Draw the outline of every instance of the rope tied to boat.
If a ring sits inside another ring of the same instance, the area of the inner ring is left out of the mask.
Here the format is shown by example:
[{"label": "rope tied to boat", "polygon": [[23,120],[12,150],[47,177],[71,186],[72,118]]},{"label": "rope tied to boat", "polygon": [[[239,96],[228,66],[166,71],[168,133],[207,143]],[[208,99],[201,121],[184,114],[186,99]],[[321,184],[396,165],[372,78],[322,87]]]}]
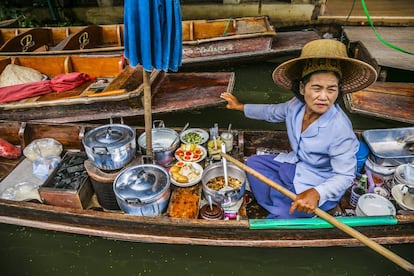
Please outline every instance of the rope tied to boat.
[{"label": "rope tied to boat", "polygon": [[387,41],[379,34],[374,26],[373,21],[372,21],[370,16],[366,5],[364,0],[361,0],[361,2],[364,12],[371,27],[377,39],[385,45],[393,49],[407,54],[414,55],[414,52],[411,52],[398,47],[392,44]]},{"label": "rope tied to boat", "polygon": [[226,25],[223,32],[222,36],[226,36],[227,34],[227,33],[229,26],[233,19],[230,17],[227,21]]}]

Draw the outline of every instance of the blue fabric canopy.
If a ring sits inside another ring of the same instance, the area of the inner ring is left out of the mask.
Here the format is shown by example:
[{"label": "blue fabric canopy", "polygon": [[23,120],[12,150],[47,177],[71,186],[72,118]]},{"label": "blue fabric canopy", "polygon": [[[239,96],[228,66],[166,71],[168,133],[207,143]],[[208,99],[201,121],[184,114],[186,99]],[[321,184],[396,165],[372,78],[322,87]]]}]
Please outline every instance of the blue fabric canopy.
[{"label": "blue fabric canopy", "polygon": [[145,70],[149,72],[153,69],[167,71],[177,71],[182,61],[182,20],[179,0],[125,0],[124,5],[124,34],[125,56],[129,61],[131,66],[135,66],[141,64]]}]

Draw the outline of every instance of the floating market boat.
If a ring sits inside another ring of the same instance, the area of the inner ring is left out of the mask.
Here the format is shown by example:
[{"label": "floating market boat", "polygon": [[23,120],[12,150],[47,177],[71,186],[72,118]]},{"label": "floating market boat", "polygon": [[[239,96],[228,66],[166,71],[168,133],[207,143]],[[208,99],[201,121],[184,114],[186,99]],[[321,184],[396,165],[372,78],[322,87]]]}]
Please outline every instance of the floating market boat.
[{"label": "floating market boat", "polygon": [[[412,81],[414,77],[414,56],[403,51],[414,52],[412,35],[414,27],[380,27],[376,28],[377,33],[381,36],[383,40],[388,41],[388,46],[381,42],[370,27],[354,26],[347,26],[343,28],[344,32],[345,41],[349,46],[349,54],[372,65],[376,69],[379,74],[377,82],[364,90],[349,94],[344,97],[344,101],[347,108],[350,112],[364,115],[410,123],[414,123],[414,114],[413,110],[414,98],[414,85]],[[395,47],[388,47],[391,45]]]},{"label": "floating market boat", "polygon": [[[182,22],[183,32],[183,52],[182,59],[183,65],[206,64],[229,61],[251,60],[261,58],[270,58],[291,53],[298,53],[302,46],[311,40],[317,39],[320,37],[316,31],[308,30],[282,32],[278,35],[266,16],[246,17],[209,20],[190,20]],[[56,55],[104,53],[122,53],[124,49],[124,27],[121,23],[113,25],[74,26],[62,27],[22,28],[7,28],[0,29],[0,56],[33,55]]]},{"label": "floating market boat", "polygon": [[[29,56],[9,57],[0,59],[0,83],[5,86],[1,88],[0,119],[9,120],[50,120],[54,122],[69,122],[105,119],[114,116],[123,117],[144,115],[144,110],[141,100],[143,93],[143,86],[142,67],[138,66],[134,68],[128,65],[122,55],[68,55],[66,56]],[[166,113],[179,110],[188,110],[218,105],[224,102],[219,96],[224,91],[232,92],[234,83],[234,73],[230,72],[182,73],[169,73],[153,71],[151,75],[152,107],[152,113]],[[76,80],[71,81],[66,78],[72,74],[85,74],[91,77],[73,88],[73,84]],[[21,79],[31,80],[22,87],[9,82],[16,79],[21,83]],[[47,82],[51,84],[57,83],[58,90],[51,86]],[[11,100],[10,95],[15,95]],[[52,80],[43,80],[47,78]]]},{"label": "floating market boat", "polygon": [[388,82],[377,82],[364,90],[353,93],[346,94],[344,97],[345,107],[352,113],[365,115],[414,124],[414,114],[413,110],[414,102],[414,83]]},{"label": "floating market boat", "polygon": [[[103,183],[110,178],[115,179],[120,175],[120,171],[110,172],[87,168],[88,158],[83,164],[91,177],[76,190],[66,190],[44,187],[50,178],[40,184],[40,199],[21,201],[0,198],[0,222],[30,227],[130,241],[176,244],[189,244],[221,246],[270,247],[316,247],[339,246],[360,246],[358,241],[337,229],[322,223],[316,219],[297,220],[296,226],[292,226],[292,221],[262,219],[268,214],[256,204],[253,197],[247,193],[238,201],[239,205],[227,220],[211,220],[200,218],[203,201],[202,183],[187,187],[171,185],[166,208],[160,214],[155,216],[128,214],[118,209],[110,207],[103,208],[112,197],[105,197],[106,203],[100,205],[98,196],[103,192],[88,182],[93,180]],[[81,138],[102,126],[86,124],[44,124],[32,122],[0,121],[0,136],[14,146],[19,146],[23,149],[28,148],[35,139],[54,138],[62,144],[64,153],[83,154],[85,147]],[[349,223],[359,221],[360,224],[351,224],[356,229],[377,243],[386,244],[414,243],[414,213],[408,211],[402,212],[398,210],[396,217],[360,217],[346,216],[342,218]],[[230,155],[240,160],[260,150],[288,150],[289,146],[286,131],[263,131],[233,130],[233,149]],[[24,156],[14,159],[0,158],[0,194],[4,195],[5,184],[16,185],[23,181],[30,182],[36,180],[30,169],[32,165]],[[345,214],[351,208],[347,193],[338,208]],[[140,127],[131,127],[139,138],[145,131]],[[113,180],[106,183],[112,191]],[[132,161],[140,159],[140,150]],[[204,166],[205,170],[209,161],[204,158]],[[127,166],[123,171],[127,171],[136,165]]]}]

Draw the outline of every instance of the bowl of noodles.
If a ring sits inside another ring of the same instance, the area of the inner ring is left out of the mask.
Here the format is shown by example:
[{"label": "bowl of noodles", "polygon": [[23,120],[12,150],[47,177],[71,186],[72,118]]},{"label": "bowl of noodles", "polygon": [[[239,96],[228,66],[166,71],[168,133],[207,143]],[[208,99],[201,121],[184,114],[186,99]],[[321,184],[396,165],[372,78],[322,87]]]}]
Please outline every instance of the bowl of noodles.
[{"label": "bowl of noodles", "polygon": [[239,200],[243,198],[245,192],[246,180],[246,175],[244,171],[236,166],[230,163],[227,164],[228,181],[228,185],[229,189],[223,189],[225,186],[224,171],[222,163],[216,163],[206,167],[203,172],[202,177],[202,183],[204,196],[208,200],[210,197],[212,201],[224,207],[234,206]]}]

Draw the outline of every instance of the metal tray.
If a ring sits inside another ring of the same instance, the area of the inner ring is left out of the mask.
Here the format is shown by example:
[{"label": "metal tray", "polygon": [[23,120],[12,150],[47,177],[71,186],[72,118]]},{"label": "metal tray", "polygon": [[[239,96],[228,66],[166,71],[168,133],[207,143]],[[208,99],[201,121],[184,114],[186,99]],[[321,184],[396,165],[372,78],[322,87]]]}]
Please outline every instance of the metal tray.
[{"label": "metal tray", "polygon": [[365,141],[369,147],[373,157],[375,163],[380,164],[386,166],[397,166],[401,164],[414,163],[414,152],[410,151],[405,140],[406,139],[411,136],[414,136],[414,127],[410,127],[406,128],[377,129],[363,131],[362,135]]}]

